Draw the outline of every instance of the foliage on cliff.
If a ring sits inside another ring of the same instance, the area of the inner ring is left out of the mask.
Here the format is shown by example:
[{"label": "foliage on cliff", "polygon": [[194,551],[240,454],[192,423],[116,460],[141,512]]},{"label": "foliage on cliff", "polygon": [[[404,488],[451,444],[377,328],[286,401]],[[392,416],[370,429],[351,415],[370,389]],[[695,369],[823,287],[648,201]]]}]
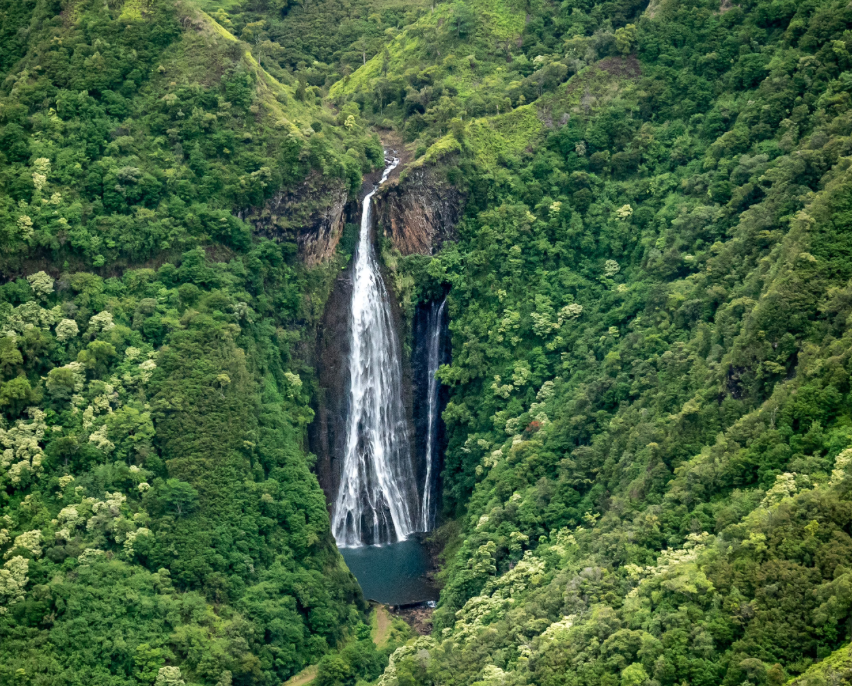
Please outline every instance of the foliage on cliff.
[{"label": "foliage on cliff", "polygon": [[305,87],[323,90],[360,67],[368,60],[381,53],[390,39],[429,10],[430,0],[313,0],[306,2],[283,0],[261,2],[233,3],[230,8],[215,0],[202,2],[225,21],[235,34],[251,45],[262,63],[271,70],[286,70],[305,83]]},{"label": "foliage on cliff", "polygon": [[318,173],[352,191],[379,159],[376,143],[354,119],[346,124],[261,68],[247,46],[193,5],[160,0],[92,1],[0,1],[0,246],[0,411],[0,684],[278,684],[363,629],[364,600],[330,539],[327,508],[304,447],[313,374],[293,354],[315,321],[336,264],[307,273],[294,257],[295,243],[258,240],[237,214]]},{"label": "foliage on cliff", "polygon": [[[449,284],[453,361],[439,375],[453,389],[445,416],[450,440],[443,477],[445,516],[463,518],[459,549],[448,564],[433,636],[398,651],[381,683],[488,684],[773,684],[803,673],[799,683],[820,683],[819,662],[849,642],[852,609],[847,588],[852,559],[850,383],[848,153],[852,140],[848,82],[852,16],[842,3],[745,3],[738,7],[692,0],[630,9],[619,18],[598,6],[536,4],[511,56],[555,65],[575,43],[586,46],[572,77],[512,101],[513,111],[482,119],[459,116],[421,158],[464,190],[468,201],[458,240],[431,260],[402,258],[398,269],[410,269],[422,298]],[[419,119],[399,106],[403,129]]]},{"label": "foliage on cliff", "polygon": [[360,187],[361,175],[376,163],[372,142],[353,117],[348,126],[298,92],[298,82],[282,83],[265,71],[243,44],[213,19],[192,6],[157,0],[139,0],[111,3],[114,9],[103,11],[104,2],[67,2],[34,1],[5,3],[1,63],[7,71],[2,97],[0,145],[3,152],[0,234],[6,247],[1,264],[8,273],[32,258],[98,267],[140,263],[167,251],[178,254],[196,245],[213,242],[244,250],[249,242],[248,228],[232,216],[232,211],[262,205],[273,193],[302,181],[311,169],[338,179],[352,190]]},{"label": "foliage on cliff", "polygon": [[0,236],[0,368],[2,519],[0,526],[0,683],[274,684],[318,660],[321,684],[374,679],[388,657],[370,642],[359,593],[329,538],[326,507],[303,447],[313,381],[300,350],[339,263],[307,273],[294,258],[294,244],[259,240],[237,214],[319,173],[354,191],[379,156],[366,124],[399,129],[420,164],[457,186],[467,201],[456,242],[433,257],[393,255],[392,268],[407,297],[429,299],[449,288],[453,359],[439,374],[450,390],[443,516],[462,529],[443,574],[445,585],[432,634],[396,650],[380,684],[712,685],[817,684],[847,678],[852,604],[852,474],[850,196],[852,12],[838,0],[725,1],[461,0],[431,4],[373,0],[203,0],[199,7],[162,0],[0,0]]},{"label": "foliage on cliff", "polygon": [[311,418],[304,384],[288,353],[299,335],[287,327],[300,315],[300,282],[277,245],[263,242],[243,256],[212,264],[200,248],[185,254],[178,265],[126,271],[122,278],[103,279],[91,273],[62,274],[56,282],[43,272],[2,288],[3,372],[2,401],[8,422],[1,431],[4,559],[0,632],[4,652],[0,680],[11,683],[19,674],[36,683],[152,683],[164,665],[177,666],[188,681],[213,684],[226,677],[260,683],[282,679],[321,655],[352,620],[358,590],[330,542],[325,502],[300,448],[303,427]]}]

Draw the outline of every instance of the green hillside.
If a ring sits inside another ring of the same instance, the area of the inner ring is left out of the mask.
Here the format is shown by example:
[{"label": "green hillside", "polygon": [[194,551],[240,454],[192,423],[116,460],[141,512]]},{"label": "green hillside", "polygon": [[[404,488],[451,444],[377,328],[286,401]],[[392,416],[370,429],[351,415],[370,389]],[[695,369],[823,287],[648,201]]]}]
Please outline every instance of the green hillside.
[{"label": "green hillside", "polygon": [[[513,110],[484,118],[470,107],[466,67],[457,69],[402,36],[389,49],[387,81],[400,78],[395,59],[433,70],[435,85],[454,95],[455,117],[432,118],[437,109],[411,107],[414,85],[392,103],[372,101],[380,58],[331,89],[332,98],[359,100],[379,123],[390,116],[422,152],[421,165],[445,174],[468,195],[457,244],[444,248],[425,269],[415,257],[399,268],[430,283],[449,283],[453,362],[440,375],[453,389],[445,417],[451,432],[444,477],[446,516],[462,522],[431,637],[396,654],[382,684],[581,684],[782,683],[849,641],[844,587],[850,556],[848,456],[847,312],[840,304],[848,282],[847,172],[841,158],[848,142],[849,102],[844,86],[849,19],[842,6],[758,4],[721,11],[710,3],[672,3],[656,8],[625,8],[618,23],[614,8],[542,5],[530,17],[509,63],[523,80],[487,80],[505,66],[494,42],[474,59],[486,94],[509,99]],[[613,21],[589,31],[585,16],[604,13]],[[446,48],[477,47],[476,39]]]},{"label": "green hillside", "polygon": [[298,90],[298,81],[281,82],[262,69],[246,47],[194,5],[154,0],[61,3],[38,1],[0,4],[3,71],[0,195],[3,285],[0,289],[2,446],[0,543],[4,560],[0,576],[0,683],[88,684],[189,683],[279,683],[345,640],[361,623],[365,605],[329,534],[326,506],[304,447],[312,373],[292,353],[318,316],[307,295],[321,300],[328,273],[307,274],[294,257],[295,243],[258,241],[235,214],[318,172],[356,189],[375,158],[375,144],[358,125],[346,127]]},{"label": "green hillside", "polygon": [[[278,684],[316,663],[316,686],[380,683],[384,686],[748,686],[846,683],[852,622],[852,170],[852,9],[838,0],[652,1],[456,0],[436,3],[389,0],[0,0],[0,445],[0,684]],[[351,255],[350,233],[326,263],[308,269],[297,255],[298,225],[269,241],[241,218],[288,191],[299,217],[309,217],[323,199],[297,190],[319,178],[356,196],[363,176],[382,164],[377,133],[403,142],[407,164],[395,190],[405,194],[413,182],[451,184],[465,200],[454,238],[433,255],[400,255],[383,235],[381,251],[405,312],[448,289],[452,359],[438,374],[449,390],[441,520],[442,590],[431,635],[410,638],[400,630],[379,650],[372,643],[364,598],[335,548],[306,437],[318,391],[311,345],[334,279]]]}]

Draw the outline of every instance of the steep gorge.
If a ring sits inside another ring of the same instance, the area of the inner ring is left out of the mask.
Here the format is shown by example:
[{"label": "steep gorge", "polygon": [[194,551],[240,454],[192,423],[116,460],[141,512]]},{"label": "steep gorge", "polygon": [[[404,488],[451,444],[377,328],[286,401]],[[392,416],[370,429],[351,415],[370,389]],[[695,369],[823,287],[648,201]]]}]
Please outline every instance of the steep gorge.
[{"label": "steep gorge", "polygon": [[[330,508],[339,491],[342,466],[341,458],[346,448],[346,422],[350,411],[349,396],[351,377],[349,368],[353,258],[336,278],[317,331],[316,346],[312,359],[316,369],[319,387],[315,408],[316,418],[309,428],[311,450],[317,455],[316,471]],[[413,317],[403,317],[398,297],[392,286],[393,281],[386,273],[385,280],[394,327],[401,341],[411,341],[409,354],[402,357],[402,383],[409,449],[414,458],[416,484],[423,485],[428,477],[434,481],[439,475],[428,470],[426,447],[433,439],[436,444],[428,452],[439,459],[444,441],[439,414],[446,402],[446,392],[431,384],[438,415],[430,419],[429,386],[428,373],[431,338],[435,332],[434,311],[436,303],[417,303]],[[411,254],[409,247],[434,238],[439,241],[448,240],[460,210],[461,197],[455,192],[448,200],[438,200],[448,188],[445,183],[419,183],[415,186],[399,182],[401,166],[386,187],[380,187],[372,201],[375,207],[373,232],[382,231],[401,254]],[[441,314],[440,334],[435,340],[432,353],[443,363],[449,359],[445,307]],[[358,204],[350,203],[349,215],[354,215],[363,204],[365,193],[377,179],[367,177]],[[411,216],[427,215],[429,225],[411,220]],[[428,508],[430,521],[434,516],[434,502]],[[424,248],[429,253],[441,245],[437,242],[434,247]]]},{"label": "steep gorge", "polygon": [[[852,185],[852,9],[841,0],[641,1],[411,0],[0,0],[0,630],[0,685],[274,686],[314,664],[317,686],[470,686],[765,686],[849,681],[852,569],[852,265],[849,198]],[[431,635],[415,636],[395,622],[383,647],[371,641],[369,599],[382,590],[352,577],[383,581],[416,557],[394,546],[337,549],[331,527],[351,413],[350,319],[360,203],[382,172],[382,148],[396,148],[406,163],[375,196],[368,236],[388,298],[382,324],[398,336],[394,423],[407,425],[421,525],[445,546]],[[434,513],[422,513],[430,445],[443,451],[431,474],[437,488]]]}]

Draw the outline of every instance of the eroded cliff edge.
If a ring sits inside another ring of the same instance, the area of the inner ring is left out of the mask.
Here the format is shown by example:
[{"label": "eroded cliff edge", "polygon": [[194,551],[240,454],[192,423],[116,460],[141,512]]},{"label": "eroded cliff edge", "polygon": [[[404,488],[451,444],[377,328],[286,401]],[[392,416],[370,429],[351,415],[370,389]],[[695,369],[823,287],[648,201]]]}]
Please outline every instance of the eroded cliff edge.
[{"label": "eroded cliff edge", "polygon": [[262,206],[249,208],[238,213],[239,217],[253,225],[256,234],[278,241],[293,241],[297,244],[300,258],[306,266],[311,267],[324,263],[333,256],[342,235],[344,227],[352,210],[348,191],[343,180],[323,176],[313,171],[302,183],[292,189],[279,191]]},{"label": "eroded cliff edge", "polygon": [[409,169],[394,183],[390,183],[376,195],[377,220],[379,225],[402,255],[416,254],[429,255],[435,254],[445,242],[455,240],[455,228],[462,214],[465,198],[459,190],[443,179],[439,171],[423,166]]}]

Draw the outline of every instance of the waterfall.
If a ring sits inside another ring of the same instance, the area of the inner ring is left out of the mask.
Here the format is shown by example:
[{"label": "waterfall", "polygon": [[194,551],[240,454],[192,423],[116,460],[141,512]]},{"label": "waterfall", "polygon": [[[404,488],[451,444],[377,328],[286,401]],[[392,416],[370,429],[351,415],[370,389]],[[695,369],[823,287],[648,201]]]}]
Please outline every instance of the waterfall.
[{"label": "waterfall", "polygon": [[[387,291],[381,275],[372,239],[372,216],[371,200],[378,187],[364,197],[359,239],[355,256],[350,318],[350,392],[341,480],[333,510],[332,531],[339,547],[381,544],[404,540],[417,528],[415,485],[404,406],[399,343],[394,329]],[[384,182],[400,160],[394,158],[388,161],[379,186]]]},{"label": "waterfall", "polygon": [[427,362],[427,408],[426,445],[425,450],[426,472],[421,500],[420,527],[424,532],[433,529],[435,516],[433,498],[437,473],[439,414],[439,391],[440,385],[436,373],[441,363],[441,341],[443,329],[443,315],[446,304],[446,298],[439,303],[433,302],[429,312],[427,326],[428,335]]}]

